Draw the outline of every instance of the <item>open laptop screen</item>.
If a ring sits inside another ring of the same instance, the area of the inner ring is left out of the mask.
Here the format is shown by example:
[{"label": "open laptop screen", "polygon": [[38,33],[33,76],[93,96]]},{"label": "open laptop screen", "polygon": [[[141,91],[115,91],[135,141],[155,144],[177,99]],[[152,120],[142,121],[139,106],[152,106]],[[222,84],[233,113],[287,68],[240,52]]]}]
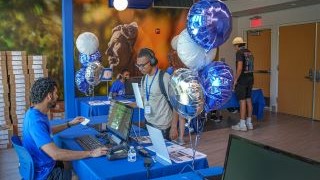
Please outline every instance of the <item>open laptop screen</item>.
[{"label": "open laptop screen", "polygon": [[142,77],[133,77],[125,81],[125,96],[132,96],[130,97],[134,98],[134,92],[133,90],[132,83],[138,83],[140,86]]},{"label": "open laptop screen", "polygon": [[289,180],[300,180],[304,179],[313,180],[320,180],[320,163],[297,155],[293,154],[262,144],[234,135],[229,135],[229,142],[225,162],[224,169],[223,180]]},{"label": "open laptop screen", "polygon": [[133,108],[121,102],[112,100],[110,103],[109,115],[108,116],[107,129],[117,136],[123,141],[127,141],[130,132],[132,115],[133,115]]}]

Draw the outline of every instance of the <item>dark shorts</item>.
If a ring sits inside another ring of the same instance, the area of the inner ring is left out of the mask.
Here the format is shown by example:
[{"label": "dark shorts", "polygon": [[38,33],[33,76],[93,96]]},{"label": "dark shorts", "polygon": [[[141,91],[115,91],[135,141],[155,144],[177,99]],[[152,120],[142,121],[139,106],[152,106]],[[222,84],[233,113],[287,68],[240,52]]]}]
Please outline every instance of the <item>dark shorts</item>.
[{"label": "dark shorts", "polygon": [[48,174],[47,180],[71,180],[72,176],[72,174],[71,170],[68,170],[64,169],[64,165],[62,161],[57,161],[55,166],[49,175]]},{"label": "dark shorts", "polygon": [[249,76],[243,77],[243,75],[236,85],[235,90],[236,95],[239,101],[240,100],[244,100],[250,98],[251,98],[253,83],[253,76]]},{"label": "dark shorts", "polygon": [[[170,140],[170,131],[171,127],[168,128],[163,130],[161,129],[160,129],[162,133],[164,138],[165,139]],[[155,127],[153,124],[152,124],[148,122],[145,123],[147,124],[158,129],[160,128]]]}]

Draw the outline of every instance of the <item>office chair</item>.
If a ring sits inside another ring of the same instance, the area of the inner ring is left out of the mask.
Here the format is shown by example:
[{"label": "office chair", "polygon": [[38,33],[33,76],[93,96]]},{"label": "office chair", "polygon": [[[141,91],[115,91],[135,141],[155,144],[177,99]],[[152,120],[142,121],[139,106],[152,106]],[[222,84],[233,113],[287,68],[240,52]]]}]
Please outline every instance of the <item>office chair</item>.
[{"label": "office chair", "polygon": [[24,180],[30,180],[34,178],[34,166],[32,158],[28,151],[22,146],[22,143],[19,137],[20,136],[15,135],[11,137],[11,141],[16,152],[18,156],[19,160],[19,170],[20,174]]}]

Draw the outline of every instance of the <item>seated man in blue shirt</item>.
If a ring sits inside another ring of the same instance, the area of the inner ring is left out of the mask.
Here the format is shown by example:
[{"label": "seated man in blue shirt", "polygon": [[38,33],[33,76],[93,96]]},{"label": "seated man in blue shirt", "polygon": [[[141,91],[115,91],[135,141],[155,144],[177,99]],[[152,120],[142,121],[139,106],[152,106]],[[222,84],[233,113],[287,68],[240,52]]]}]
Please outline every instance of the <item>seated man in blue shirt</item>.
[{"label": "seated man in blue shirt", "polygon": [[130,73],[128,69],[123,69],[117,78],[117,80],[113,82],[112,86],[111,86],[109,94],[112,93],[112,97],[121,96],[121,95],[125,95],[125,84],[124,84],[126,80],[128,80],[130,77]]},{"label": "seated man in blue shirt", "polygon": [[49,78],[39,78],[32,86],[30,94],[30,99],[33,106],[26,112],[23,124],[23,145],[28,151],[32,157],[34,164],[34,179],[71,179],[71,171],[64,168],[62,161],[69,161],[91,157],[98,157],[107,153],[107,148],[100,148],[90,151],[76,151],[61,149],[55,145],[51,136],[72,126],[78,124],[84,120],[83,117],[78,117],[64,124],[53,127],[50,127],[47,114],[50,109],[51,108],[55,107],[58,97],[57,83]]}]

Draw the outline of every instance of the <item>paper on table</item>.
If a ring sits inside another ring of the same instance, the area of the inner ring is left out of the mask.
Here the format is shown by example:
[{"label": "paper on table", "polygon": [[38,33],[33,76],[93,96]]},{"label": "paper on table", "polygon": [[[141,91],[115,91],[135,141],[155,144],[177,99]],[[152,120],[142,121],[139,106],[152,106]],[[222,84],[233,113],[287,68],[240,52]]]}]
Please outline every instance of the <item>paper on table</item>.
[{"label": "paper on table", "polygon": [[85,126],[85,125],[89,123],[91,121],[89,119],[85,118],[83,122],[80,123]]},{"label": "paper on table", "polygon": [[132,83],[132,85],[136,101],[137,106],[142,109],[144,108],[144,107],[142,99],[139,88],[138,83]]},{"label": "paper on table", "polygon": [[[169,146],[167,147],[169,152],[170,158],[170,159],[176,163],[181,163],[185,162],[190,161],[193,159],[193,150],[190,148],[186,148],[182,146],[174,144],[174,145]],[[200,152],[196,151],[195,155],[195,159],[205,158],[206,156],[206,155]]]},{"label": "paper on table", "polygon": [[107,105],[111,104],[110,103],[110,101],[105,101],[95,100],[93,101],[89,101],[88,104],[92,106]]},{"label": "paper on table", "polygon": [[121,102],[125,104],[133,103],[133,101],[127,100],[119,100],[119,102]]}]

